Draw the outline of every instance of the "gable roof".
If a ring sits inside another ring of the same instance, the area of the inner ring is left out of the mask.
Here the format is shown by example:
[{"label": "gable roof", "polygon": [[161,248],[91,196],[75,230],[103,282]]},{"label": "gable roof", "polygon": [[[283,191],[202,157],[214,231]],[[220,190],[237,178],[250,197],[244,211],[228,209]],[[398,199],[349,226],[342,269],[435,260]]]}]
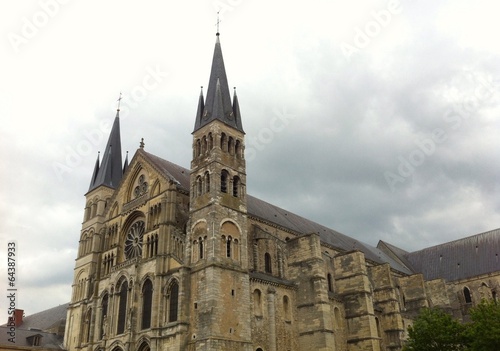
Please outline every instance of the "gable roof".
[{"label": "gable roof", "polygon": [[426,280],[430,280],[438,278],[443,278],[449,281],[459,280],[490,273],[500,270],[500,228],[478,234],[454,241],[431,247],[404,255],[410,264],[413,270],[423,274]]},{"label": "gable roof", "polygon": [[69,302],[31,315],[23,318],[23,324],[18,328],[26,329],[30,329],[32,328],[46,331],[63,322],[65,323],[67,311],[68,306],[69,308]]},{"label": "gable roof", "polygon": [[[250,195],[247,195],[247,212],[249,216],[269,222],[289,230],[297,235],[315,233],[319,234],[322,241],[327,244],[344,251],[360,250],[364,253],[366,258],[377,263],[389,263],[391,267],[401,272],[408,274],[412,273],[408,268],[381,250],[324,226],[266,202]],[[149,153],[143,152],[144,156],[169,178],[176,182],[184,191],[189,191],[189,181],[190,171],[187,169]]]}]

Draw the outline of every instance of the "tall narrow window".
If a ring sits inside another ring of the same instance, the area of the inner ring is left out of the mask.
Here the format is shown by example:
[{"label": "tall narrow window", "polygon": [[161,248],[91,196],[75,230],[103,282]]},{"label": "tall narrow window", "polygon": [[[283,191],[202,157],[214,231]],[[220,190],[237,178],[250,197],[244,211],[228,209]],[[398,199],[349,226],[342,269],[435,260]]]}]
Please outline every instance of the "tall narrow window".
[{"label": "tall narrow window", "polygon": [[201,196],[203,192],[202,189],[202,180],[200,176],[199,175],[196,179],[197,189],[197,196]]},{"label": "tall narrow window", "polygon": [[144,284],[142,291],[143,298],[142,311],[142,318],[141,329],[147,329],[151,327],[151,323],[152,301],[152,296],[153,292],[151,280],[147,279]]},{"label": "tall narrow window", "polygon": [[286,321],[290,321],[291,320],[290,305],[288,296],[285,295],[283,298],[283,307],[285,319]]},{"label": "tall narrow window", "polygon": [[463,292],[466,304],[467,303],[471,303],[472,301],[472,299],[470,291],[468,287],[464,287]]},{"label": "tall narrow window", "polygon": [[265,253],[264,260],[265,258],[265,272],[268,273],[272,273],[272,269],[271,256],[269,253]]},{"label": "tall narrow window", "polygon": [[225,133],[223,133],[221,134],[220,147],[222,151],[227,151],[227,137]]},{"label": "tall narrow window", "polygon": [[179,286],[178,284],[175,280],[170,286],[168,298],[168,322],[174,322],[178,320],[178,304]]},{"label": "tall narrow window", "polygon": [[101,318],[99,335],[99,339],[102,339],[104,335],[106,335],[107,331],[108,321],[108,304],[109,298],[107,293],[103,298],[101,304]]},{"label": "tall narrow window", "polygon": [[231,256],[231,248],[232,240],[231,236],[229,236],[226,242],[226,255],[229,259]]},{"label": "tall narrow window", "polygon": [[128,283],[125,280],[121,285],[119,295],[119,308],[118,313],[117,330],[117,334],[121,334],[124,333],[125,327],[125,326],[127,307]]},{"label": "tall narrow window", "polygon": [[257,289],[253,291],[253,302],[254,314],[257,316],[262,316],[262,304],[261,291]]},{"label": "tall narrow window", "polygon": [[235,154],[237,158],[241,158],[240,157],[241,144],[239,140],[236,140],[235,145]]},{"label": "tall narrow window", "polygon": [[196,142],[196,157],[200,156],[201,154],[201,143],[199,139]]},{"label": "tall narrow window", "polygon": [[228,142],[228,151],[232,156],[234,153],[234,139],[231,137],[229,137]]},{"label": "tall narrow window", "polygon": [[210,192],[210,175],[208,171],[204,173],[206,174],[204,176],[205,186],[205,191],[206,193]]},{"label": "tall narrow window", "polygon": [[221,192],[226,193],[227,193],[227,188],[228,176],[228,172],[226,170],[222,170],[221,175]]},{"label": "tall narrow window", "polygon": [[328,289],[329,292],[333,292],[333,281],[332,276],[329,272],[327,275]]},{"label": "tall narrow window", "polygon": [[199,241],[199,258],[202,259],[203,259],[204,255],[204,249],[203,240],[200,236]]},{"label": "tall narrow window", "polygon": [[238,197],[239,193],[240,179],[238,176],[235,176],[233,179],[233,195],[234,197]]}]

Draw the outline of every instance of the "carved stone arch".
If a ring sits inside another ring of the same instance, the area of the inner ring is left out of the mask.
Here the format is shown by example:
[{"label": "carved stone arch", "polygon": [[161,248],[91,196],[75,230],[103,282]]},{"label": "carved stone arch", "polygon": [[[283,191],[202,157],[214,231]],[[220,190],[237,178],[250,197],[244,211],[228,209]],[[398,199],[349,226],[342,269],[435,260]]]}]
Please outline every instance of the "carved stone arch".
[{"label": "carved stone arch", "polygon": [[81,269],[75,277],[75,279],[74,283],[76,283],[82,279],[86,278],[88,277],[88,273],[87,273],[86,269]]},{"label": "carved stone arch", "polygon": [[230,258],[235,260],[239,260],[241,255],[240,248],[241,235],[242,231],[240,226],[235,222],[228,218],[224,218],[221,222],[220,226],[221,240],[222,238],[220,250],[222,254],[222,257]]},{"label": "carved stone arch", "polygon": [[161,191],[161,184],[159,180],[160,179],[155,179],[155,180],[150,188],[151,188],[150,195],[151,197],[159,195]]},{"label": "carved stone arch", "polygon": [[98,296],[98,300],[100,305],[101,303],[103,298],[107,295],[108,295],[108,297],[112,294],[111,289],[111,285],[110,288],[105,288]]},{"label": "carved stone arch", "polygon": [[139,351],[150,351],[151,349],[150,344],[150,340],[145,336],[141,336],[137,342],[136,345],[137,345],[136,350]]},{"label": "carved stone arch", "polygon": [[124,351],[126,349],[124,344],[120,341],[119,340],[115,340],[109,347],[110,350],[113,351]]},{"label": "carved stone arch", "polygon": [[197,261],[197,260],[206,258],[206,250],[207,244],[205,239],[208,235],[208,224],[206,220],[200,219],[193,224],[191,230],[191,237],[192,243],[191,247],[192,251],[191,256],[193,261]]},{"label": "carved stone arch", "polygon": [[163,289],[163,293],[165,306],[165,322],[169,323],[178,321],[180,309],[179,310],[180,290],[180,278],[174,275],[169,278],[165,285]]},{"label": "carved stone arch", "polygon": [[139,175],[144,169],[141,163],[139,161],[134,167],[130,174],[129,178],[130,180],[127,185],[126,189],[125,196],[127,202],[135,198],[133,193],[136,185],[136,180],[138,179]]},{"label": "carved stone arch", "polygon": [[114,217],[118,216],[119,209],[119,205],[117,201],[115,201],[111,208],[110,208],[108,216],[108,219],[114,218]]},{"label": "carved stone arch", "polygon": [[[140,288],[142,289],[143,286],[146,281],[147,280],[149,279],[153,284],[154,282],[154,274],[151,272],[147,272],[149,273],[144,274],[142,278],[140,279],[139,284]],[[153,291],[154,289],[154,283],[153,285]]]},{"label": "carved stone arch", "polygon": [[120,288],[124,281],[126,281],[128,284],[130,289],[131,284],[131,280],[129,275],[128,272],[124,271],[122,271],[116,276],[118,277],[115,281],[114,287],[118,292]]}]

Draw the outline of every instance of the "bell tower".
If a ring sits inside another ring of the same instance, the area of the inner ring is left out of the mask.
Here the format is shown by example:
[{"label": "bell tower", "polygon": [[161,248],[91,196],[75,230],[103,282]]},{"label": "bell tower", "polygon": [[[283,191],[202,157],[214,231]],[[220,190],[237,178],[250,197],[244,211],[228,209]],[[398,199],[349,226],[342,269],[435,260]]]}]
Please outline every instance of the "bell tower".
[{"label": "bell tower", "polygon": [[200,94],[193,136],[193,156],[190,175],[190,222],[188,228],[189,251],[187,255],[191,274],[191,298],[190,311],[191,321],[190,350],[251,350],[250,299],[248,265],[246,177],[246,169],[244,155],[244,132],[242,126],[238,100],[235,92],[231,100],[222,54],[219,33],[217,33],[212,65],[206,99]]}]

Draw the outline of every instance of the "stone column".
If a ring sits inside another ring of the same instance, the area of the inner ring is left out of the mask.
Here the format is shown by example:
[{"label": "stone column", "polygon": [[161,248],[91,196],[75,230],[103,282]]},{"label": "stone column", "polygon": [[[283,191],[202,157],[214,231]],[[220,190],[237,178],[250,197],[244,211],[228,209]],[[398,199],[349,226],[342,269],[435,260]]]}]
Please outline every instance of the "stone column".
[{"label": "stone column", "polygon": [[275,297],[276,291],[273,287],[269,287],[267,291],[268,295],[267,294],[268,307],[269,329],[269,351],[276,351],[276,330],[275,301]]}]

